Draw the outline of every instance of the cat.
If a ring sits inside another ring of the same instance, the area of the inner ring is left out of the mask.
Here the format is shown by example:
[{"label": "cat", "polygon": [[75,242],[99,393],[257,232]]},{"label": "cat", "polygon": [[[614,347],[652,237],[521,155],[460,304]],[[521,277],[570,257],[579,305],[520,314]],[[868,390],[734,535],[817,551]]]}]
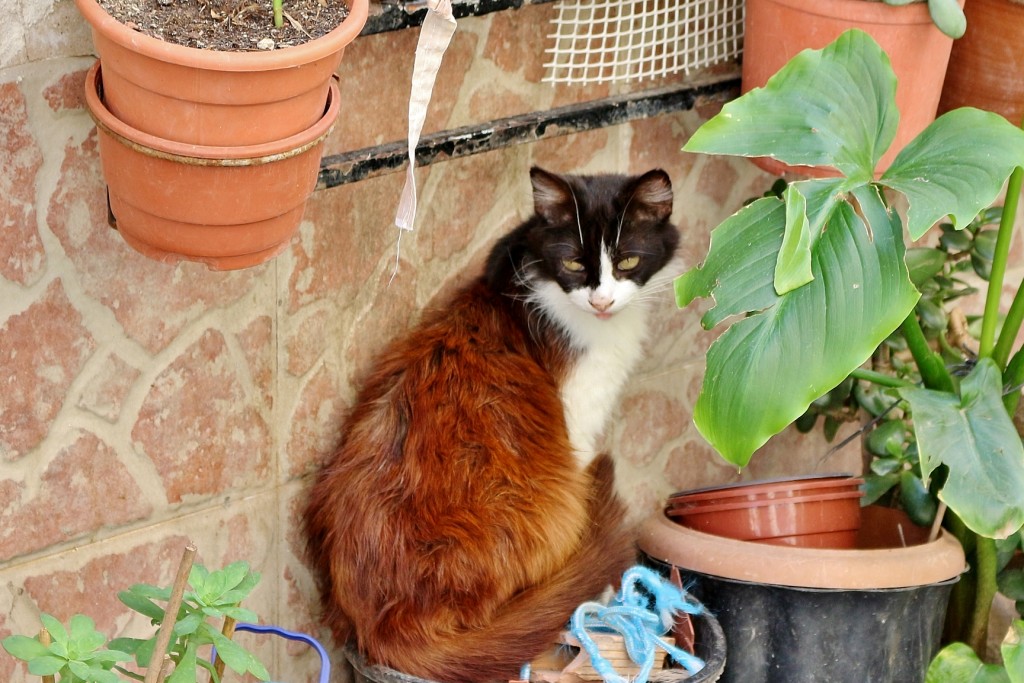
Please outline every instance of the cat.
[{"label": "cat", "polygon": [[560,176],[536,167],[530,170],[535,214],[496,243],[481,275],[381,353],[344,424],[341,444],[314,481],[302,518],[309,556],[324,602],[324,618],[339,642],[353,641],[368,660],[418,677],[451,683],[515,679],[522,665],[549,647],[580,603],[597,597],[635,561],[634,540],[625,522],[625,508],[614,492],[614,466],[608,454],[596,454],[597,440],[640,353],[645,331],[645,298],[671,262],[680,237],[670,218],[674,199],[668,174],[658,169],[639,175]]}]

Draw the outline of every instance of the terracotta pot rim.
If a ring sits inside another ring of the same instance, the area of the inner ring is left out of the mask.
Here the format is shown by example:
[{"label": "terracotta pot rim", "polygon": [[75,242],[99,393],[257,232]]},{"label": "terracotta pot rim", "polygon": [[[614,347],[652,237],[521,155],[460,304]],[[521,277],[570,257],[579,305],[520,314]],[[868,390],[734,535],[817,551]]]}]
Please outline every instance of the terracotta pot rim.
[{"label": "terracotta pot rim", "polygon": [[749,539],[750,543],[777,545],[783,545],[791,547],[834,548],[845,548],[852,547],[857,533],[856,529],[841,530],[800,534],[795,534]]},{"label": "terracotta pot rim", "polygon": [[368,0],[346,0],[350,13],[341,24],[326,35],[303,44],[268,51],[242,52],[207,50],[179,45],[157,39],[130,28],[110,15],[94,0],[74,0],[80,12],[92,28],[113,42],[133,51],[164,62],[224,71],[262,71],[290,67],[311,62],[340,51],[358,35],[366,21],[368,14]]},{"label": "terracotta pot rim", "polygon": [[863,482],[863,478],[850,474],[839,473],[793,477],[782,477],[726,484],[676,492],[668,497],[669,503],[692,502],[715,499],[773,495],[781,494],[785,497],[807,490],[859,487]]},{"label": "terracotta pot rim", "polygon": [[274,141],[252,145],[230,146],[206,146],[170,140],[140,131],[117,118],[105,105],[99,93],[102,83],[101,64],[98,60],[87,73],[85,92],[87,108],[96,125],[121,143],[147,155],[196,165],[251,166],[278,161],[301,153],[322,142],[331,131],[340,112],[340,95],[337,75],[332,77],[323,116],[311,127],[294,135]]},{"label": "terracotta pot rim", "polygon": [[956,539],[943,531],[935,541],[900,548],[846,549],[797,547],[740,541],[697,531],[677,524],[660,512],[648,518],[641,527],[638,543],[641,550],[655,560],[676,565],[681,568],[723,578],[782,586],[829,589],[869,590],[917,586],[947,581],[960,575],[966,568],[964,553]]},{"label": "terracotta pot rim", "polygon": [[770,2],[788,7],[808,14],[867,24],[897,25],[933,24],[928,10],[927,3],[923,0],[914,0],[905,5],[889,5],[882,1],[866,0],[769,0]]},{"label": "terracotta pot rim", "polygon": [[856,490],[776,498],[768,498],[751,500],[747,499],[726,502],[706,504],[702,501],[688,502],[679,502],[669,505],[666,510],[669,515],[676,516],[684,516],[774,506],[787,506],[858,498],[862,498],[865,493],[861,490]]}]

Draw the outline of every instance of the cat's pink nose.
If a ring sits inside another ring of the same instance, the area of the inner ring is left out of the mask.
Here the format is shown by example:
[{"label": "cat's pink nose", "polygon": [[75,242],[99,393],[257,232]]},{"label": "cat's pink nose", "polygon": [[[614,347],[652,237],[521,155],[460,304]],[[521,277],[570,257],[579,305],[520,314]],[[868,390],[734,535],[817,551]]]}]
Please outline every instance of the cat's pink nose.
[{"label": "cat's pink nose", "polygon": [[591,306],[596,310],[600,312],[606,312],[614,303],[614,299],[598,298],[592,298],[590,301]]}]

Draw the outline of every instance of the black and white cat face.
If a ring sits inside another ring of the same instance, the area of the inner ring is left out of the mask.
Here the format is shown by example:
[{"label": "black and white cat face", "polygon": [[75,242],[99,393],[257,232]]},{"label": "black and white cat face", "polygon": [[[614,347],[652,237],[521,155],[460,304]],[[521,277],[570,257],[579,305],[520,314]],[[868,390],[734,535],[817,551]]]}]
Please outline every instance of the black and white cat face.
[{"label": "black and white cat face", "polygon": [[[535,287],[543,280],[554,282],[576,308],[601,320],[608,319],[628,306],[654,275],[663,269],[673,257],[679,238],[677,230],[669,221],[673,203],[671,183],[665,171],[655,170],[639,176],[559,176],[535,167],[531,172],[536,218],[526,238],[534,259],[532,283]],[[549,286],[537,292],[548,298],[557,295]]]}]

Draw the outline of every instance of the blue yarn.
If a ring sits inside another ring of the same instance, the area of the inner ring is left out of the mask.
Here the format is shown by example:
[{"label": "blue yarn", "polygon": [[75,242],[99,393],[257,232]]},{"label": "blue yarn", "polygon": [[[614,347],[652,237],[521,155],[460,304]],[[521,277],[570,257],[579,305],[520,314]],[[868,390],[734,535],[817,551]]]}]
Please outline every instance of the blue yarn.
[{"label": "blue yarn", "polygon": [[582,603],[575,611],[570,622],[570,631],[589,655],[594,668],[606,683],[628,683],[601,654],[588,629],[595,632],[614,632],[622,635],[626,650],[632,660],[642,668],[631,683],[646,683],[654,663],[655,648],[662,648],[692,675],[704,667],[704,661],[659,638],[671,631],[675,615],[680,612],[696,615],[703,611],[700,606],[688,600],[684,591],[646,567],[636,566],[625,571],[620,592],[606,605],[595,602]]}]

